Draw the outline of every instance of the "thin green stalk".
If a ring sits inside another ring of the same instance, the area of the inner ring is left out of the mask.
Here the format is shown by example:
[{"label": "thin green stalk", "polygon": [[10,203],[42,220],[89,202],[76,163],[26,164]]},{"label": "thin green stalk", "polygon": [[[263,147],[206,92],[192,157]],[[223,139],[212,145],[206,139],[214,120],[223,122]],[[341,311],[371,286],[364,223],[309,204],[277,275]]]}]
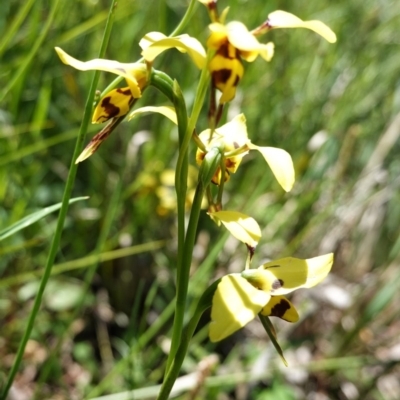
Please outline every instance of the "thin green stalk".
[{"label": "thin green stalk", "polygon": [[167,360],[166,371],[167,374],[169,370],[181,340],[181,335],[183,330],[185,310],[186,310],[186,301],[189,282],[189,277],[190,267],[192,259],[192,255],[199,216],[200,215],[201,205],[204,193],[204,188],[202,184],[199,184],[196,189],[195,196],[193,202],[183,250],[181,265],[178,266],[177,277],[177,288],[175,310],[170,352]]},{"label": "thin green stalk", "polygon": [[[53,264],[57,253],[66,216],[78,166],[74,163],[82,150],[88,125],[90,121],[93,101],[100,73],[97,70],[94,74],[85,106],[84,113],[79,133],[77,139],[65,187],[60,211],[54,236],[50,248],[48,257],[45,268],[35,300],[28,321],[24,334],[19,346],[18,351],[3,391],[1,395],[0,400],[5,400],[19,368],[25,349],[27,343],[30,337],[36,317],[39,311],[44,291],[50,276]],[[114,12],[114,6],[115,0],[112,0],[108,18],[107,20],[99,54],[100,58],[104,56],[108,43],[110,37]]]},{"label": "thin green stalk", "polygon": [[219,279],[206,289],[199,301],[194,314],[181,336],[181,340],[172,364],[162,385],[157,400],[167,400],[174,384],[179,374],[182,364],[187,353],[188,346],[200,319],[201,316],[205,310],[211,307],[213,295],[220,281]]},{"label": "thin green stalk", "polygon": [[223,157],[221,158],[220,167],[220,172],[221,176],[220,181],[217,198],[217,204],[219,207],[222,203],[222,200],[223,192],[225,181],[226,168],[225,161],[225,157]]},{"label": "thin green stalk", "polygon": [[176,36],[180,34],[189,22],[191,18],[192,18],[197,6],[198,6],[198,1],[196,0],[191,0],[191,1],[182,19],[178,25],[174,30],[169,36]]},{"label": "thin green stalk", "polygon": [[[168,97],[170,101],[174,104],[177,117],[180,149],[182,148],[187,126],[187,114],[185,102],[181,91],[178,85],[166,74],[160,71],[153,70],[150,79],[150,83]],[[186,155],[182,157],[182,163],[181,167],[183,171],[180,176],[179,181],[176,186],[177,198],[178,233],[178,274],[179,272],[179,266],[182,258],[183,246],[185,235],[185,207],[187,187],[188,161],[187,151]]]},{"label": "thin green stalk", "polygon": [[192,206],[184,244],[183,248],[182,257],[178,265],[177,276],[177,287],[175,313],[174,318],[170,352],[168,356],[165,374],[167,375],[174,359],[181,341],[181,337],[184,326],[184,317],[186,309],[186,301],[189,284],[189,276],[198,224],[201,208],[202,201],[207,188],[216,169],[219,164],[221,157],[220,150],[215,148],[210,150],[204,159],[199,172],[198,182]]},{"label": "thin green stalk", "polygon": [[[202,71],[199,82],[197,88],[195,99],[193,107],[192,112],[189,119],[186,132],[181,147],[179,157],[177,163],[177,169],[176,182],[179,182],[181,179],[179,174],[181,169],[184,162],[184,158],[189,146],[190,141],[198,119],[202,108],[204,103],[204,100],[210,78],[210,74],[208,68],[204,68]],[[208,54],[207,61],[207,65],[209,56]]]}]

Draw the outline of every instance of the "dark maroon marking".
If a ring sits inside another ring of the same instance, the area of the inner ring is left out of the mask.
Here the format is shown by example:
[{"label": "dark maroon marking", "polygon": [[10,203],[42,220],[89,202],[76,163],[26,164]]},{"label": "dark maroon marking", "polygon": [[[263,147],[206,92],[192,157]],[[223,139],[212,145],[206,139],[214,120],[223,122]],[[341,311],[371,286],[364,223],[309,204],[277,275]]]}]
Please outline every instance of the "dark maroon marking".
[{"label": "dark maroon marking", "polygon": [[217,86],[218,83],[223,83],[225,84],[229,79],[231,75],[232,71],[233,70],[227,69],[223,69],[213,72],[213,78],[215,86]]},{"label": "dark maroon marking", "polygon": [[215,11],[217,9],[216,4],[216,0],[213,1],[207,4],[208,7],[210,11]]},{"label": "dark maroon marking", "polygon": [[272,289],[275,290],[276,290],[282,287],[284,283],[281,279],[278,279],[274,281],[272,285]]},{"label": "dark maroon marking", "polygon": [[275,268],[277,268],[281,266],[279,265],[270,265],[272,266],[268,266],[264,267],[264,269]]},{"label": "dark maroon marking", "polygon": [[226,158],[225,165],[226,163],[226,168],[234,168],[236,164],[237,163],[228,158],[227,160]]},{"label": "dark maroon marking", "polygon": [[129,96],[129,100],[128,102],[129,106],[131,106],[133,102],[134,98],[131,92],[130,88],[128,88],[124,90],[120,88],[116,90],[118,91],[117,92],[126,96]]},{"label": "dark maroon marking", "polygon": [[251,261],[255,253],[256,247],[251,246],[246,243],[247,248],[249,252],[250,257],[250,261]]},{"label": "dark maroon marking", "polygon": [[272,306],[271,312],[271,316],[274,316],[282,318],[286,312],[288,310],[291,308],[289,303],[287,300],[283,299],[281,299],[280,302],[273,307]]},{"label": "dark maroon marking", "polygon": [[226,42],[222,45],[220,47],[217,52],[218,55],[220,55],[225,58],[229,59],[233,59],[236,57],[230,57],[229,54],[229,43],[226,39]]},{"label": "dark maroon marking", "polygon": [[101,107],[105,109],[105,112],[108,116],[110,118],[115,116],[119,114],[120,108],[115,106],[115,105],[110,102],[111,98],[110,96],[106,96],[101,102]]},{"label": "dark maroon marking", "polygon": [[126,95],[127,95],[131,96],[131,92],[129,88],[127,88],[124,90],[120,88],[119,87],[116,91],[121,94]]},{"label": "dark maroon marking", "polygon": [[233,86],[237,86],[240,80],[240,79],[239,75],[237,75],[234,83]]}]

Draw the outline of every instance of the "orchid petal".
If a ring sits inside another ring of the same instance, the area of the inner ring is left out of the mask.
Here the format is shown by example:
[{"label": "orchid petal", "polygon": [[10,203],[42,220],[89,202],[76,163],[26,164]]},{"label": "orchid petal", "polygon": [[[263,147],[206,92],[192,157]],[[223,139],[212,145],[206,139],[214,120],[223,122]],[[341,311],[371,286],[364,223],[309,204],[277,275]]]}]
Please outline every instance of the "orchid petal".
[{"label": "orchid petal", "polygon": [[266,161],[270,167],[274,175],[278,182],[287,193],[292,189],[295,179],[295,175],[294,168],[291,156],[285,150],[277,148],[271,147],[260,147],[255,145],[249,142],[248,145],[249,149],[253,149],[259,151],[263,156]]},{"label": "orchid petal", "polygon": [[326,25],[322,22],[317,20],[304,21],[292,14],[281,10],[277,10],[269,14],[267,22],[271,28],[304,28],[309,29],[313,31],[318,34],[331,43],[336,43],[336,36],[334,32]]},{"label": "orchid petal", "polygon": [[[333,254],[330,253],[325,255],[305,260],[290,257],[272,261],[263,265],[254,271],[266,272],[266,282],[269,287],[271,283],[271,276],[275,276],[275,280],[272,284],[272,288],[271,292],[275,295],[284,295],[300,288],[309,288],[314,286],[321,282],[328,274],[333,264]],[[246,273],[253,270],[247,270],[241,274]],[[245,276],[247,280],[249,278]]]},{"label": "orchid petal", "polygon": [[139,43],[139,46],[143,49],[142,54],[146,61],[153,62],[156,57],[167,49],[175,48],[181,52],[186,53],[190,56],[198,68],[204,68],[206,59],[206,54],[204,48],[198,40],[185,34],[175,37],[168,37],[159,32],[150,32],[143,37]]},{"label": "orchid petal", "polygon": [[74,163],[77,164],[85,160],[95,153],[99,147],[108,137],[125,116],[113,118],[101,131],[94,136],[85,148],[78,157]]},{"label": "orchid petal", "polygon": [[230,149],[234,150],[233,149],[244,146],[248,140],[248,136],[246,122],[246,118],[244,114],[240,114],[235,117],[229,122],[220,127],[215,130],[217,134],[224,138],[225,142],[232,144]]},{"label": "orchid petal", "polygon": [[141,63],[122,63],[113,60],[99,59],[95,59],[85,62],[80,61],[74,58],[57,46],[55,49],[62,62],[67,65],[69,65],[76,69],[84,71],[93,70],[99,70],[113,73],[125,78],[131,90],[133,97],[137,98],[141,98],[141,85],[137,82],[144,80],[147,75],[146,66]]},{"label": "orchid petal", "polygon": [[104,97],[100,100],[95,109],[93,115],[92,119],[92,123],[101,123],[105,122],[114,117],[118,117],[126,115],[129,112],[133,99],[131,91],[129,87],[121,88],[115,89],[111,91]]},{"label": "orchid petal", "polygon": [[129,115],[128,120],[130,120],[141,114],[146,113],[158,113],[163,115],[169,119],[174,123],[177,124],[177,117],[176,112],[174,107],[164,106],[147,106],[135,110],[130,114]]},{"label": "orchid petal", "polygon": [[226,26],[220,23],[215,22],[209,25],[209,30],[210,28],[211,33],[207,41],[207,47],[214,50],[218,50],[227,40],[227,30]]},{"label": "orchid petal", "polygon": [[235,238],[242,242],[251,247],[256,247],[261,237],[261,230],[257,222],[253,218],[246,215],[242,213],[234,211],[217,211],[219,212],[210,213],[210,215],[213,219],[215,218],[223,224]]},{"label": "orchid petal", "polygon": [[270,296],[268,293],[258,290],[238,274],[232,274],[223,277],[218,285],[213,297],[211,315],[211,321],[209,329],[209,337],[212,342],[216,342],[221,340],[232,334],[252,320],[270,300]]},{"label": "orchid petal", "polygon": [[236,48],[240,50],[246,51],[250,51],[259,50],[261,45],[253,34],[249,32],[247,28],[243,23],[236,21],[231,21],[226,26],[227,34],[229,42]]},{"label": "orchid petal", "polygon": [[300,319],[297,311],[293,304],[284,296],[272,296],[270,300],[264,308],[262,309],[261,314],[265,316],[271,316],[278,317],[289,322],[296,322]]}]

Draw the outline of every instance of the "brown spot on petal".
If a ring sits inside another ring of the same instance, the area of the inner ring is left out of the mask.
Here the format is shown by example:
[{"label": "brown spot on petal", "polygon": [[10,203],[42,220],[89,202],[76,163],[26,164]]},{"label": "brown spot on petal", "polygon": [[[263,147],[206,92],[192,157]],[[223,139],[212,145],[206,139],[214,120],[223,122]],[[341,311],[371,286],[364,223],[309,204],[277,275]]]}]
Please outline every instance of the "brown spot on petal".
[{"label": "brown spot on petal", "polygon": [[228,158],[227,160],[226,158],[225,164],[227,169],[234,169],[235,165],[236,167],[236,162],[235,162]]},{"label": "brown spot on petal", "polygon": [[272,265],[270,266],[264,266],[264,269],[275,268],[277,268],[281,266],[279,265]]},{"label": "brown spot on petal", "polygon": [[116,91],[121,94],[129,96],[131,96],[131,93],[130,88],[122,89],[123,88],[118,88]]},{"label": "brown spot on petal", "polygon": [[277,303],[271,310],[271,314],[269,315],[277,317],[282,318],[284,315],[291,307],[288,301],[284,299],[281,299],[279,303]]},{"label": "brown spot on petal", "polygon": [[104,110],[108,117],[109,118],[111,118],[119,114],[120,110],[121,109],[110,102],[111,98],[110,96],[107,96],[103,98],[100,105]]},{"label": "brown spot on petal", "polygon": [[230,57],[229,50],[229,43],[226,39],[226,42],[218,49],[217,53],[225,58],[230,59],[234,58],[235,57]]},{"label": "brown spot on petal", "polygon": [[250,260],[251,261],[255,253],[256,247],[254,246],[250,246],[250,245],[246,243],[247,248],[249,252],[249,256]]},{"label": "brown spot on petal", "polygon": [[240,147],[238,143],[235,141],[233,143],[235,149],[238,149]]},{"label": "brown spot on petal", "polygon": [[216,71],[213,73],[213,77],[214,85],[217,86],[219,82],[225,84],[229,79],[231,75],[232,71],[229,69],[223,69]]},{"label": "brown spot on petal", "polygon": [[275,290],[276,290],[282,287],[284,283],[281,279],[278,279],[274,281],[272,285],[272,289]]}]

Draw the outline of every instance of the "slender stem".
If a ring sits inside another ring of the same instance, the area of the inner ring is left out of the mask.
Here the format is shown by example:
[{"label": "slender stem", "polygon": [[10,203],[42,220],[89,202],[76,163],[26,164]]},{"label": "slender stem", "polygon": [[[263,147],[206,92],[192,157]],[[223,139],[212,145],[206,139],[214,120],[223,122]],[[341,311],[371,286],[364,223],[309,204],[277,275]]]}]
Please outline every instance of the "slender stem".
[{"label": "slender stem", "polygon": [[197,146],[198,147],[204,152],[207,152],[206,147],[203,142],[202,142],[200,138],[196,133],[195,130],[192,135],[192,139],[193,139]]},{"label": "slender stem", "polygon": [[184,325],[184,317],[186,309],[186,301],[189,284],[189,277],[198,223],[203,197],[217,168],[221,158],[221,153],[219,148],[214,148],[209,151],[204,159],[199,172],[197,185],[189,219],[183,251],[183,255],[177,270],[177,286],[176,303],[170,353],[167,360],[167,364],[165,372],[165,378],[169,371],[181,341],[181,337]]},{"label": "slender stem", "polygon": [[190,268],[195,237],[201,204],[206,186],[199,183],[196,192],[192,207],[191,214],[184,244],[182,247],[182,237],[179,233],[184,225],[184,202],[186,198],[186,193],[188,162],[188,151],[189,143],[203,105],[209,79],[209,73],[208,68],[204,68],[201,74],[191,115],[186,126],[186,131],[183,138],[180,137],[180,147],[175,176],[175,184],[177,193],[178,205],[178,254],[177,277],[177,287],[176,306],[174,318],[171,347],[166,366],[165,374],[167,374],[179,345],[183,327]]},{"label": "slender stem", "polygon": [[[179,138],[180,150],[182,147],[187,125],[187,114],[185,102],[182,94],[179,88],[169,76],[161,71],[153,70],[150,79],[150,84],[157,88],[173,102],[177,114]],[[185,238],[185,207],[187,187],[188,159],[186,151],[186,156],[182,158],[183,162],[181,166],[182,170],[180,171],[179,178],[175,177],[176,181],[178,226],[178,254],[177,281],[179,281],[179,266],[181,262],[183,254],[183,246]]]},{"label": "slender stem", "polygon": [[180,176],[187,152],[189,146],[190,140],[194,131],[199,115],[204,103],[204,100],[210,76],[208,68],[204,68],[202,71],[196,93],[195,100],[191,114],[187,125],[187,129],[181,146],[176,169],[176,175],[175,182],[178,183],[182,181]]},{"label": "slender stem", "polygon": [[178,25],[174,30],[169,36],[176,36],[180,34],[189,22],[193,15],[195,11],[198,4],[198,0],[191,0],[191,1],[182,19]]},{"label": "slender stem", "polygon": [[174,359],[160,390],[157,400],[167,400],[174,383],[178,376],[191,339],[198,324],[200,318],[204,311],[212,305],[212,299],[215,291],[220,281],[220,279],[210,285],[200,298],[193,316],[182,334],[180,343]]},{"label": "slender stem", "polygon": [[[67,180],[64,190],[61,208],[59,214],[55,233],[50,248],[47,261],[37,294],[28,321],[23,337],[19,345],[18,351],[5,386],[1,394],[0,399],[5,400],[19,368],[25,349],[33,328],[36,317],[39,311],[44,291],[50,276],[53,264],[57,253],[66,216],[77,170],[76,159],[82,150],[88,125],[91,118],[92,106],[99,77],[100,72],[96,71],[94,74],[85,106],[84,113],[79,133],[76,142]],[[103,57],[110,37],[114,13],[114,6],[115,0],[112,0],[110,9],[102,41],[99,57]]]},{"label": "slender stem", "polygon": [[204,193],[204,187],[200,182],[196,189],[196,190],[193,202],[182,255],[181,263],[178,267],[177,276],[177,285],[176,302],[172,334],[171,347],[167,362],[165,373],[167,375],[174,359],[181,340],[184,322],[184,318],[186,307],[186,301],[189,283],[189,276],[193,250],[202,201]]},{"label": "slender stem", "polygon": [[222,201],[223,192],[225,181],[226,168],[225,161],[226,160],[224,156],[222,158],[221,156],[220,168],[220,172],[221,176],[219,184],[219,188],[217,198],[217,203],[218,207],[221,207]]}]

